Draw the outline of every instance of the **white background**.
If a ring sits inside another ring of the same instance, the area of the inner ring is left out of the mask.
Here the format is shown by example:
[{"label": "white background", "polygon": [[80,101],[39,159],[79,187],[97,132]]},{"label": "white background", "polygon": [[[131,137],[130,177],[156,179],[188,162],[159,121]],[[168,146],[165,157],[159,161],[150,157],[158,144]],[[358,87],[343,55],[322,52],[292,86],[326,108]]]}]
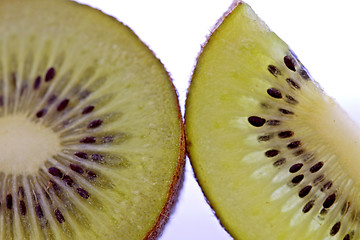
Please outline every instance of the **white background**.
[{"label": "white background", "polygon": [[[358,95],[360,76],[360,62],[358,58],[360,54],[360,1],[351,0],[248,0],[247,2],[268,25],[276,33],[292,48],[304,65],[330,96],[334,96],[356,121],[360,122],[360,104]],[[213,26],[231,4],[232,0],[95,0],[78,0],[100,9],[106,13],[113,16],[133,29],[140,38],[153,50],[157,57],[161,60],[172,77],[179,94],[180,102],[183,111],[188,86],[195,60],[205,40]],[[184,187],[181,192],[179,202],[160,240],[179,240],[216,239],[223,240],[232,239],[221,227],[206,202],[193,176],[191,166],[187,160]]]}]

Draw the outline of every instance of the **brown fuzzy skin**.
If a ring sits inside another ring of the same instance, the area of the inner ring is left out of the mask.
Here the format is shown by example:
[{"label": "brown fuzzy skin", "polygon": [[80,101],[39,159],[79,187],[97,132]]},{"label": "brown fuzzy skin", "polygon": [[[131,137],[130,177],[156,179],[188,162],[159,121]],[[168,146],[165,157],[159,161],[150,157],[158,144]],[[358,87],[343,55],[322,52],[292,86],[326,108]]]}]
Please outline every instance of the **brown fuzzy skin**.
[{"label": "brown fuzzy skin", "polygon": [[[242,4],[242,0],[234,0],[230,7],[228,9],[212,28],[204,43],[202,44],[201,49],[197,57],[196,61],[197,63],[204,50],[212,35],[232,11],[238,6]],[[196,180],[199,185],[207,203],[208,203],[219,222],[222,227],[231,235],[231,234],[216,213],[214,208],[208,198],[206,194],[203,190],[203,188],[200,182],[197,177],[196,173],[194,170],[194,175]],[[186,138],[186,154],[189,158],[191,164],[192,164],[191,157],[189,150],[192,144],[190,140]],[[189,91],[191,87],[191,82],[192,82],[194,78],[194,74],[197,68],[197,65],[195,65],[192,74],[190,81],[190,85],[187,92],[187,100],[189,95]],[[185,124],[184,122],[185,128],[185,135],[186,133],[186,109],[185,112]],[[186,99],[185,108],[185,110],[188,103],[188,102]]]},{"label": "brown fuzzy skin", "polygon": [[171,214],[174,207],[177,202],[179,194],[183,184],[184,176],[185,163],[186,149],[185,130],[181,113],[179,106],[178,98],[174,85],[172,85],[174,89],[175,95],[177,96],[176,100],[178,104],[178,119],[180,123],[181,137],[180,135],[179,147],[180,147],[176,170],[173,176],[172,182],[168,193],[166,203],[161,212],[155,224],[152,228],[146,235],[142,240],[154,240],[158,238],[161,234]]}]

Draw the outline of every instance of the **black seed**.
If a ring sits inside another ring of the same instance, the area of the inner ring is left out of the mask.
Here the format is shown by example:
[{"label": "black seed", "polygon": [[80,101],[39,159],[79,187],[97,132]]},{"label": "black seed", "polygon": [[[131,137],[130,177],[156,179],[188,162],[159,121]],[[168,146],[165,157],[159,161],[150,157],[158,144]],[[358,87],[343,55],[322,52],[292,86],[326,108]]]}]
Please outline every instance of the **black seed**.
[{"label": "black seed", "polygon": [[17,80],[17,76],[16,73],[12,73],[11,76],[11,78],[12,82],[11,82],[13,86],[14,90],[15,89],[17,84],[16,85]]},{"label": "black seed", "polygon": [[43,192],[47,199],[50,200],[51,200],[51,199],[47,191],[48,190],[44,190]]},{"label": "black seed", "polygon": [[109,143],[113,142],[114,137],[112,136],[107,136],[103,137],[101,142],[104,143]]},{"label": "black seed", "polygon": [[88,199],[89,197],[89,193],[85,190],[81,188],[77,188],[77,191],[79,195],[85,199]]},{"label": "black seed", "polygon": [[305,80],[309,80],[310,78],[306,70],[302,69],[299,71],[300,76]]},{"label": "black seed", "polygon": [[55,209],[54,214],[55,212],[55,216],[59,223],[61,223],[65,222],[65,220],[62,214],[59,209]]},{"label": "black seed", "polygon": [[272,149],[267,151],[266,150],[265,155],[270,158],[273,157],[277,156],[279,153],[279,151],[275,149]]},{"label": "black seed", "polygon": [[258,141],[268,141],[274,136],[270,135],[263,135],[265,136],[260,136],[258,137]]},{"label": "black seed", "polygon": [[255,116],[252,116],[248,118],[248,122],[252,125],[256,127],[260,127],[264,125],[266,121],[265,119]]},{"label": "black seed", "polygon": [[56,191],[60,191],[60,189],[58,185],[52,180],[49,180],[49,185],[53,187],[52,188]]},{"label": "black seed", "polygon": [[43,216],[43,212],[41,206],[38,204],[35,205],[35,210],[36,214],[40,219],[43,218],[44,214]]},{"label": "black seed", "polygon": [[269,88],[268,90],[267,88],[267,93],[272,97],[278,99],[282,98],[282,94],[281,93],[278,89],[274,88]]},{"label": "black seed", "polygon": [[104,157],[100,154],[92,154],[91,156],[92,160],[96,161],[97,162],[103,161],[104,159]]},{"label": "black seed", "polygon": [[80,158],[84,159],[88,159],[88,154],[84,152],[78,152],[74,153],[74,155]]},{"label": "black seed", "polygon": [[333,183],[331,182],[333,181],[328,181],[328,182],[324,184],[322,188],[319,190],[324,191],[331,188]]},{"label": "black seed", "polygon": [[88,97],[91,93],[89,90],[86,90],[82,91],[79,95],[79,99],[84,99]]},{"label": "black seed", "polygon": [[323,207],[326,208],[330,208],[335,201],[336,199],[336,194],[334,193],[327,197],[323,204]]},{"label": "black seed", "polygon": [[350,240],[350,234],[346,234],[344,238],[342,239],[345,240]]},{"label": "black seed", "polygon": [[302,198],[306,196],[311,191],[312,187],[313,186],[309,185],[307,186],[306,186],[299,191],[299,197]]},{"label": "black seed", "polygon": [[286,161],[286,159],[284,158],[282,158],[278,160],[273,163],[274,166],[277,167],[283,165]]},{"label": "black seed", "polygon": [[55,70],[53,67],[49,69],[48,70],[45,77],[45,82],[48,82],[52,80],[55,76]]},{"label": "black seed", "polygon": [[59,103],[57,107],[57,111],[61,111],[64,110],[67,106],[69,102],[69,99],[65,99],[63,100]]},{"label": "black seed", "polygon": [[280,125],[281,121],[279,120],[269,120],[265,123],[267,123],[267,125],[272,126],[276,126]]},{"label": "black seed", "polygon": [[94,110],[94,106],[90,105],[86,107],[85,107],[82,112],[82,114],[87,114],[93,111]]},{"label": "black seed", "polygon": [[293,80],[294,79],[287,78],[286,80],[288,84],[292,87],[296,89],[300,89],[300,85]]},{"label": "black seed", "polygon": [[292,131],[284,131],[282,132],[281,132],[278,134],[279,138],[288,138],[293,136],[294,134],[294,132]]},{"label": "black seed", "polygon": [[294,112],[284,109],[280,108],[279,111],[284,114],[285,114],[289,115],[287,114],[292,115],[294,114]]},{"label": "black seed", "polygon": [[71,187],[74,186],[75,183],[71,177],[67,175],[64,175],[63,179],[64,183],[65,181],[67,185]]},{"label": "black seed", "polygon": [[343,207],[341,211],[342,216],[343,215],[347,213],[349,208],[351,204],[350,202],[346,202]]},{"label": "black seed", "polygon": [[75,164],[70,164],[70,168],[74,171],[80,174],[84,173],[84,170],[79,166]]},{"label": "black seed", "polygon": [[341,226],[341,222],[338,222],[335,224],[334,225],[330,231],[330,235],[332,236],[336,235],[339,231]]},{"label": "black seed", "polygon": [[291,96],[290,95],[286,95],[286,102],[290,103],[291,104],[296,104],[299,102]]},{"label": "black seed", "polygon": [[295,156],[299,156],[303,154],[304,152],[304,150],[302,149],[299,150],[294,152],[293,155]]},{"label": "black seed", "polygon": [[95,143],[96,141],[96,137],[95,137],[89,136],[91,137],[86,137],[80,140],[80,143],[91,144],[91,143]]},{"label": "black seed", "polygon": [[24,198],[25,194],[24,189],[21,185],[18,189],[18,194],[19,198]]},{"label": "black seed", "polygon": [[3,96],[0,96],[0,107],[2,107],[4,105]]},{"label": "black seed", "polygon": [[323,208],[322,209],[320,212],[321,215],[324,215],[328,213],[328,210]]},{"label": "black seed", "polygon": [[324,165],[323,162],[319,162],[317,163],[310,168],[310,172],[313,173],[314,173],[320,170],[323,166]]},{"label": "black seed", "polygon": [[292,183],[297,184],[301,182],[303,180],[304,176],[305,175],[300,174],[302,175],[298,175],[296,176],[292,179]]},{"label": "black seed", "polygon": [[293,70],[291,71],[296,71],[295,67],[296,63],[294,59],[290,56],[285,56],[284,58],[284,62],[288,69]]},{"label": "black seed", "polygon": [[309,154],[305,154],[303,157],[303,160],[304,162],[313,161],[315,157],[314,156],[313,154],[307,153]]},{"label": "black seed", "polygon": [[272,106],[267,103],[261,103],[261,106],[266,109],[270,109],[271,107]]},{"label": "black seed", "polygon": [[27,89],[28,88],[27,84],[23,84],[25,85],[22,85],[20,92],[20,96],[24,96],[23,95]]},{"label": "black seed", "polygon": [[314,205],[315,201],[313,200],[310,201],[306,204],[302,210],[305,214],[306,213],[309,212]]},{"label": "black seed", "polygon": [[289,170],[289,172],[294,173],[298,171],[302,168],[303,164],[301,163],[297,163],[293,165],[292,165]]},{"label": "black seed", "polygon": [[55,102],[57,98],[58,97],[54,94],[50,95],[50,96],[48,100],[48,104],[51,104]]},{"label": "black seed", "polygon": [[12,209],[13,203],[12,195],[10,194],[9,193],[6,197],[6,205],[8,209]]},{"label": "black seed", "polygon": [[42,117],[47,113],[47,109],[45,108],[40,110],[36,113],[37,118],[41,118]]},{"label": "black seed", "polygon": [[33,201],[37,202],[37,200],[39,197],[38,193],[36,193],[36,197],[34,193],[33,192],[32,197]]},{"label": "black seed", "polygon": [[268,65],[268,71],[273,75],[276,77],[282,74],[281,73],[280,71],[276,66],[272,65]]},{"label": "black seed", "polygon": [[22,200],[20,200],[19,204],[19,208],[20,214],[24,216],[25,214],[26,216],[26,206],[24,201]]},{"label": "black seed", "polygon": [[56,177],[62,178],[63,176],[62,172],[57,168],[55,167],[50,167],[48,170],[48,172],[52,175]]},{"label": "black seed", "polygon": [[324,179],[324,174],[321,174],[321,175],[314,179],[313,183],[316,184],[319,182],[323,181]]},{"label": "black seed", "polygon": [[88,171],[87,173],[89,178],[91,179],[89,180],[95,180],[93,179],[97,178],[97,174],[91,171]]},{"label": "black seed", "polygon": [[94,120],[88,124],[87,128],[96,128],[100,126],[102,126],[100,125],[104,122],[102,120],[98,119],[99,120]]},{"label": "black seed", "polygon": [[39,89],[39,88],[41,84],[41,76],[37,76],[39,77],[36,77],[34,81],[33,88],[35,90]]},{"label": "black seed", "polygon": [[286,146],[290,149],[294,149],[300,146],[301,144],[301,142],[299,141],[294,141],[292,142]]}]

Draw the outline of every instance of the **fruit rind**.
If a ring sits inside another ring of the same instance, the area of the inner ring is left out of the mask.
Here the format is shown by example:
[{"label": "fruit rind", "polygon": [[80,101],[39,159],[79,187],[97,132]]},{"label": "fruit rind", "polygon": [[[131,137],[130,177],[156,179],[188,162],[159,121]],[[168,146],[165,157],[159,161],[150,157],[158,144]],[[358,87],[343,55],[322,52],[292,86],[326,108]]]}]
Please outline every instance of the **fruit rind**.
[{"label": "fruit rind", "polygon": [[[178,118],[180,122],[181,130],[180,145],[179,143],[180,150],[176,170],[170,187],[168,196],[167,197],[166,204],[162,210],[157,220],[155,225],[153,227],[146,235],[143,239],[150,240],[156,240],[162,233],[171,215],[178,200],[179,195],[182,188],[184,179],[184,175],[186,151],[186,143],[185,130],[182,117],[180,108],[178,106]],[[174,90],[176,92],[175,87]],[[178,102],[178,97],[177,100]]]}]

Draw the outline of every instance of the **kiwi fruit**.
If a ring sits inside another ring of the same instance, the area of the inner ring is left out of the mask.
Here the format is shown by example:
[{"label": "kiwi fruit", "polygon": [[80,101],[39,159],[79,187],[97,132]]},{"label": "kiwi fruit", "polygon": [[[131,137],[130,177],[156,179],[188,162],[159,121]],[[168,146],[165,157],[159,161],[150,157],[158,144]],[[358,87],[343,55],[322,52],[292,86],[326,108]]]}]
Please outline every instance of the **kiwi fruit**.
[{"label": "kiwi fruit", "polygon": [[181,185],[184,165],[184,130],[176,92],[169,76],[161,63],[141,40],[125,25],[99,11],[72,1],[62,0],[2,0],[0,4],[0,199],[0,239],[127,239],[155,239],[161,232],[175,202]]},{"label": "kiwi fruit", "polygon": [[357,152],[360,141],[358,128],[333,98],[329,97],[314,79],[287,44],[271,31],[246,3],[237,0],[216,26],[202,50],[194,70],[186,102],[185,122],[187,138],[187,150],[199,185],[224,228],[236,239],[249,240],[257,239],[278,240],[286,239],[303,240],[331,239],[342,240],[360,240],[359,219],[359,183]]}]

